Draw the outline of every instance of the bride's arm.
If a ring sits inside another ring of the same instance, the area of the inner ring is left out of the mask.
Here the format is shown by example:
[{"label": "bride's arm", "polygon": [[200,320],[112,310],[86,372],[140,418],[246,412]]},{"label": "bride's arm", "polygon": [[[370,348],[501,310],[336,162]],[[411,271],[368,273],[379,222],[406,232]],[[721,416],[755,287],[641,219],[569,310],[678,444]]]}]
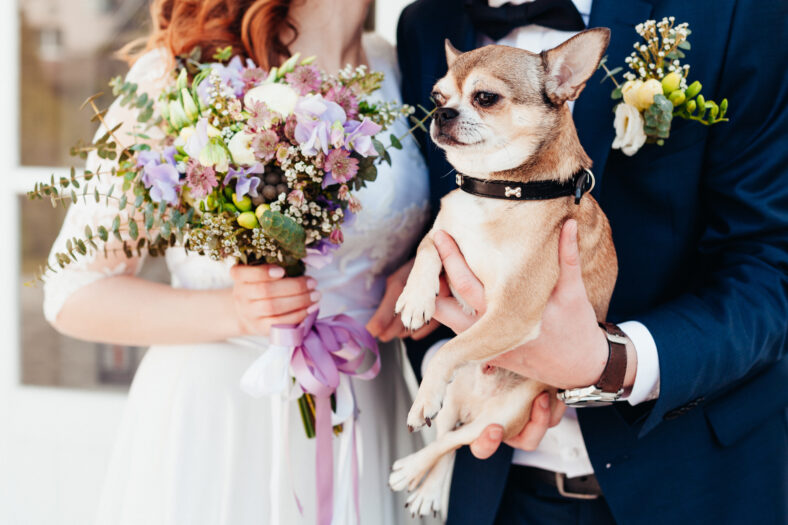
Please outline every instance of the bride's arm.
[{"label": "bride's arm", "polygon": [[68,297],[53,323],[56,329],[67,335],[87,340],[127,345],[144,346],[154,344],[184,344],[217,341],[240,335],[255,334],[266,335],[273,324],[300,323],[308,314],[310,309],[319,299],[319,293],[314,291],[315,281],[308,278],[283,278],[283,270],[272,266],[250,267],[237,266],[231,271],[235,287],[221,290],[186,290],[148,281],[131,275],[121,275],[100,279],[77,290]]}]

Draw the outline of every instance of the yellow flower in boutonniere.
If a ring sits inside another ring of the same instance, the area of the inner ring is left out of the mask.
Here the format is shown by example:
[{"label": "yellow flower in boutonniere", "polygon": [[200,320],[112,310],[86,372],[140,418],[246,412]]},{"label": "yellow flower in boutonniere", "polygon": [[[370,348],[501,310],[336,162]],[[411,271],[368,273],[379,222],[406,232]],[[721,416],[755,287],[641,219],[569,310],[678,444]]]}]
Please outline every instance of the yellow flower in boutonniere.
[{"label": "yellow flower in boutonniere", "polygon": [[[612,147],[630,156],[635,154],[644,143],[655,143],[661,146],[669,136],[672,118],[678,117],[699,122],[705,126],[727,121],[728,100],[724,98],[720,104],[705,99],[701,93],[702,85],[696,81],[688,85],[689,64],[681,64],[685,52],[691,49],[688,37],[691,33],[687,23],[675,24],[675,17],[667,17],[659,21],[649,20],[637,25],[635,29],[644,41],[633,43],[634,51],[624,60],[630,70],[623,74],[626,81],[620,85],[614,76],[623,70],[623,66],[610,70],[606,66],[607,57],[603,58],[599,67],[606,71],[605,79],[610,78],[616,86],[611,95],[613,99],[624,99],[614,108],[616,137]],[[640,125],[640,133],[636,133],[632,126]]]}]

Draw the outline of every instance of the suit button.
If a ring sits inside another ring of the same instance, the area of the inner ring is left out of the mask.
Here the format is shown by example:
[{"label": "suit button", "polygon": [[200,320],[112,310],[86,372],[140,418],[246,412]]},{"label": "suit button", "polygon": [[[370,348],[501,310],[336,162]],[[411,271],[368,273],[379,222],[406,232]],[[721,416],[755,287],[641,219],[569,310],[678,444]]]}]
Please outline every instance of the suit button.
[{"label": "suit button", "polygon": [[680,413],[681,412],[677,409],[668,412],[663,415],[663,420],[668,421],[673,420],[679,417]]}]

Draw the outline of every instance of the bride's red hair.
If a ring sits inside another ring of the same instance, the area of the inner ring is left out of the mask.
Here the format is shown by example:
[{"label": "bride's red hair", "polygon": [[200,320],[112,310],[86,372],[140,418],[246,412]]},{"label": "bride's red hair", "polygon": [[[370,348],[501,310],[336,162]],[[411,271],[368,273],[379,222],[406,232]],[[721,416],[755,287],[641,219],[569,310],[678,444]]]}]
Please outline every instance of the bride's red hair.
[{"label": "bride's red hair", "polygon": [[[232,46],[234,53],[251,58],[260,67],[268,69],[290,55],[288,47],[297,36],[297,30],[288,14],[292,0],[152,0],[151,9],[153,32],[144,42],[144,51],[161,47],[167,50],[174,56],[186,54],[198,46],[202,49],[204,59],[210,59],[218,49]],[[132,63],[138,56],[131,52],[132,44],[120,53]]]}]

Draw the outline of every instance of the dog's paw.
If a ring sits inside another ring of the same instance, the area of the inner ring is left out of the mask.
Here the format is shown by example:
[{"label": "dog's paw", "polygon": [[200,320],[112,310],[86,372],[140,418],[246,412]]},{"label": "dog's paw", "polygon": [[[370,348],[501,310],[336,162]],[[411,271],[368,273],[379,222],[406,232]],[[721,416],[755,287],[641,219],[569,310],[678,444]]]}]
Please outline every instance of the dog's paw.
[{"label": "dog's paw", "polygon": [[415,279],[411,276],[398,300],[395,308],[395,312],[400,315],[403,325],[411,331],[415,331],[430,321],[435,312],[436,300],[439,290],[440,282],[437,280]]},{"label": "dog's paw", "polygon": [[446,385],[443,381],[431,380],[426,375],[419,389],[413,404],[409,412],[407,420],[408,427],[410,431],[420,430],[425,425],[430,426],[442,407],[444,397],[446,389]]},{"label": "dog's paw", "polygon": [[409,510],[412,517],[425,516],[432,515],[437,517],[441,511],[442,497],[442,483],[443,479],[442,476],[435,476],[431,471],[421,485],[414,491],[410,494],[405,505]]},{"label": "dog's paw", "polygon": [[406,489],[410,491],[414,490],[425,476],[428,464],[419,451],[397,461],[393,464],[389,479],[389,486],[394,491],[401,491]]}]

